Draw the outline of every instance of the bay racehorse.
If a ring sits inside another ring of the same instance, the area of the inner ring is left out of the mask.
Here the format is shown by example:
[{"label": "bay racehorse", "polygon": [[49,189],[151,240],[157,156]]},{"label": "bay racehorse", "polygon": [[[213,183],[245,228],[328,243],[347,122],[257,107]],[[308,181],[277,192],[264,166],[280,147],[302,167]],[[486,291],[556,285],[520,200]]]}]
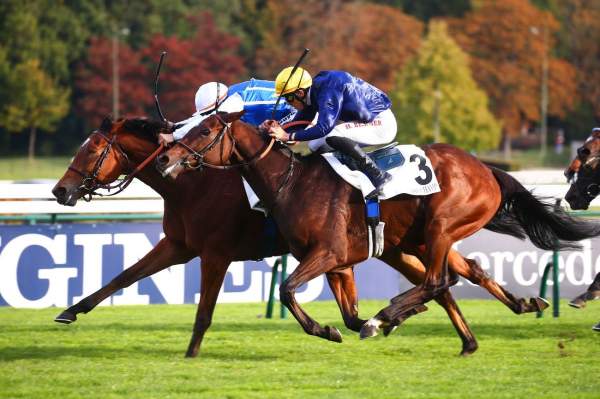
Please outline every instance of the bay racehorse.
[{"label": "bay racehorse", "polygon": [[[260,243],[265,240],[267,226],[263,216],[249,208],[238,170],[221,171],[207,170],[182,176],[171,183],[162,178],[156,169],[148,167],[140,170],[136,176],[160,194],[165,201],[163,225],[165,236],[146,256],[114,278],[109,284],[70,307],[57,317],[57,321],[68,323],[75,321],[79,313],[88,313],[103,300],[119,290],[172,265],[185,262],[195,256],[201,256],[201,295],[191,340],[186,355],[197,356],[203,337],[211,322],[217,296],[228,266],[234,260],[256,259],[265,256],[281,254],[287,251],[287,246],[278,234],[273,248],[266,248]],[[105,120],[100,129],[92,133],[76,154],[67,171],[54,188],[53,192],[59,203],[72,206],[81,198],[94,192],[97,188],[113,183],[121,174],[130,174],[136,170],[157,150],[156,137],[163,127],[161,122],[139,119]],[[547,306],[538,299],[527,300],[515,297],[489,278],[474,260],[464,259],[456,251],[450,251],[449,262],[452,270],[486,289],[517,314],[539,310]],[[364,321],[358,317],[357,297],[352,269],[345,269],[327,274],[327,279],[342,313],[345,325],[351,330],[359,331]],[[398,251],[388,251],[382,259],[401,272],[415,285],[423,280],[425,271],[418,259]],[[478,345],[450,295],[444,295],[438,300],[448,313],[462,340],[464,354],[474,351]]]},{"label": "bay racehorse", "polygon": [[[565,198],[573,210],[584,210],[588,208],[592,200],[596,198],[600,192],[600,129],[594,129],[591,136],[587,139],[581,147],[577,149],[577,154],[565,171],[565,175],[570,184],[569,189],[565,196]],[[584,307],[587,301],[600,298],[600,271],[592,283],[585,292],[572,300],[569,305],[578,308]]]},{"label": "bay racehorse", "polygon": [[[243,112],[211,116],[156,160],[163,173],[175,177],[185,169],[206,166],[222,169],[237,166],[274,217],[293,254],[301,262],[280,288],[280,298],[308,334],[333,340],[332,327],[323,327],[309,316],[295,300],[295,291],[299,286],[324,273],[348,267],[369,257],[363,198],[358,191],[337,176],[321,157],[316,155],[300,158],[284,146],[239,120]],[[446,292],[457,280],[448,265],[448,256],[454,242],[469,236],[485,226],[496,216],[505,214],[504,232],[518,236],[527,235],[537,247],[548,250],[577,246],[576,241],[600,234],[600,226],[573,218],[536,198],[511,176],[499,170],[489,168],[468,153],[450,145],[435,144],[423,147],[435,170],[421,170],[425,173],[435,173],[443,191],[423,197],[400,195],[381,203],[381,219],[387,224],[383,259],[397,250],[418,256],[428,268],[422,283],[392,299],[391,303],[361,328],[361,338],[376,335],[381,326],[386,330],[419,311],[426,302]]]}]

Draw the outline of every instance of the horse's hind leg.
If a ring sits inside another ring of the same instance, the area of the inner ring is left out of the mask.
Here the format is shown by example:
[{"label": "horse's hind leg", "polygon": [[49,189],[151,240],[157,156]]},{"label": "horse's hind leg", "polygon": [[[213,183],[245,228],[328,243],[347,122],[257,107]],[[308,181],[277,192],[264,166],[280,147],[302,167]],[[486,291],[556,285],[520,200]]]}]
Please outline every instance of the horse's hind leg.
[{"label": "horse's hind leg", "polygon": [[[443,307],[450,319],[462,342],[462,348],[461,355],[467,355],[471,354],[477,350],[478,345],[476,340],[453,297],[448,289],[441,294],[434,298],[439,305]],[[425,277],[425,268],[421,262],[417,257],[405,254],[396,248],[394,248],[385,252],[380,259],[401,273],[414,285],[418,285],[422,283]],[[389,333],[391,327],[396,323],[400,324],[401,320],[397,320],[384,329],[384,334]],[[408,315],[409,317],[420,312],[416,311]],[[453,273],[454,281],[458,280],[456,274]]]},{"label": "horse's hind leg", "polygon": [[352,331],[359,332],[365,320],[358,318],[358,299],[353,270],[353,266],[349,268],[333,272],[326,273],[327,279],[330,287],[340,309],[346,327]]},{"label": "horse's hind leg", "polygon": [[88,313],[101,302],[113,294],[117,291],[126,287],[141,279],[173,265],[187,262],[194,256],[190,251],[165,237],[149,252],[141,259],[136,263],[119,274],[105,286],[68,308],[55,318],[56,322],[67,324],[74,322],[77,318],[77,314],[82,313]]},{"label": "horse's hind leg", "polygon": [[[592,283],[584,293],[578,296],[568,303],[569,305],[576,308],[581,308],[585,307],[587,301],[588,301],[600,298],[600,271],[595,277],[594,281]],[[597,327],[600,329],[600,323]]]},{"label": "horse's hind leg", "polygon": [[549,306],[548,302],[543,299],[538,297],[528,299],[515,297],[515,296],[503,288],[488,275],[475,260],[463,257],[456,251],[449,252],[449,268],[453,270],[473,283],[480,286],[485,289],[504,304],[516,314],[541,311],[545,309]]}]

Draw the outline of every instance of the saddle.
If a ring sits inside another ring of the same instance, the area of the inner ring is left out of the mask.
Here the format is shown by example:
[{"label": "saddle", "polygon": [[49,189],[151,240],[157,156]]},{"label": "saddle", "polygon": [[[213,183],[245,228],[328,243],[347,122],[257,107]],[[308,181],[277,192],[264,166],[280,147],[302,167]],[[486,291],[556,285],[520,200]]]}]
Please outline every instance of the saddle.
[{"label": "saddle", "polygon": [[[398,148],[398,142],[393,142],[382,147],[367,152],[367,154],[376,164],[380,169],[386,171],[401,166],[405,163],[405,158]],[[332,152],[338,160],[352,170],[358,170],[355,160],[345,155],[338,151]]]}]

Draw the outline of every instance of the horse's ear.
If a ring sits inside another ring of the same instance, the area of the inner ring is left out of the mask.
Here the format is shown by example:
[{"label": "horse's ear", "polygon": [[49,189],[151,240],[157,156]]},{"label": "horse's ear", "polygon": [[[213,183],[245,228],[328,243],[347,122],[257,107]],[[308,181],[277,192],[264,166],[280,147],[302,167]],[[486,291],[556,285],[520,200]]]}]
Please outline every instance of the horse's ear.
[{"label": "horse's ear", "polygon": [[226,123],[231,123],[239,119],[244,115],[245,111],[243,109],[242,111],[229,113],[223,115],[222,118]]},{"label": "horse's ear", "polygon": [[106,133],[110,132],[112,128],[113,122],[111,117],[110,116],[106,116],[103,120],[100,127],[100,131]]}]

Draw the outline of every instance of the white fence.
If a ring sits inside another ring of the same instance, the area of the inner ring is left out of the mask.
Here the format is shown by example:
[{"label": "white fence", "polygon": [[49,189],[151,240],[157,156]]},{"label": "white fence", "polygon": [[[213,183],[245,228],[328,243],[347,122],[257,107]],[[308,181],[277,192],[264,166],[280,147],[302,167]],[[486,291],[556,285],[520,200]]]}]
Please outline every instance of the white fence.
[{"label": "white fence", "polygon": [[59,205],[52,194],[52,190],[57,181],[48,181],[28,183],[5,181],[0,181],[0,215],[62,214],[117,214],[126,213],[163,214],[163,200],[154,190],[138,180],[133,181],[123,192],[111,197],[94,197],[93,201],[87,203],[81,198],[74,207]]},{"label": "white fence", "polygon": [[[137,180],[133,181],[129,187],[118,195],[111,197],[95,197],[92,202],[86,202],[80,199],[74,207],[63,206],[57,203],[51,191],[57,181],[46,180],[30,183],[6,181],[0,181],[0,215],[66,214],[163,214],[163,201],[157,193],[145,184]],[[551,202],[555,198],[563,198],[569,187],[566,182],[561,170],[529,170],[510,173],[529,189],[539,196],[548,198]],[[600,198],[592,202],[591,206],[600,206]]]}]

